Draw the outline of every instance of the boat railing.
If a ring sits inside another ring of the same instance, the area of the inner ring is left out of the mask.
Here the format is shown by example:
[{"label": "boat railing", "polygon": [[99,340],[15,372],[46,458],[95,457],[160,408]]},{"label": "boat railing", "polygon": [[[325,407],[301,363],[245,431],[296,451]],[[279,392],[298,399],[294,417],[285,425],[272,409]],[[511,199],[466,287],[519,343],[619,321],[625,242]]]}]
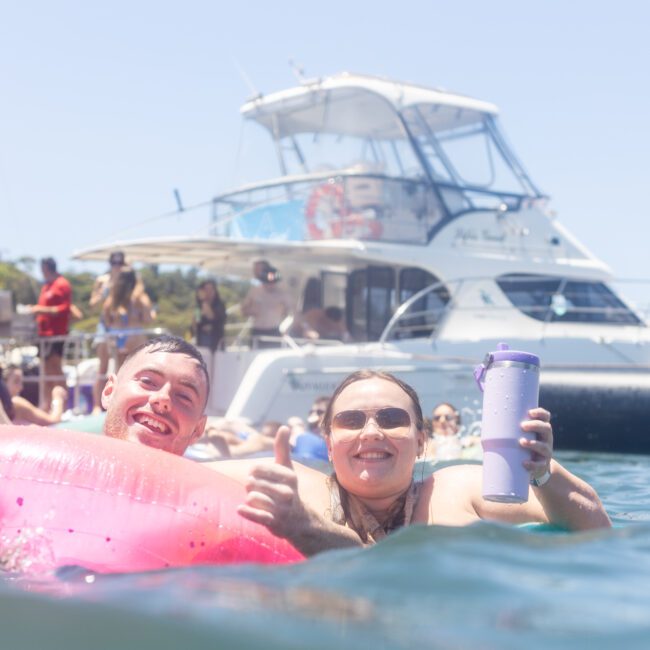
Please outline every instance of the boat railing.
[{"label": "boat railing", "polygon": [[[21,334],[0,339],[0,357],[5,367],[12,364],[22,367],[24,372],[23,381],[28,391],[33,386],[37,386],[38,402],[42,404],[46,382],[62,382],[72,389],[70,398],[72,411],[79,414],[82,400],[81,387],[88,378],[82,372],[83,362],[95,357],[96,346],[100,341],[107,344],[109,356],[116,368],[118,357],[118,340],[131,336],[145,336],[149,338],[167,333],[164,328],[125,328],[99,334],[73,330],[67,335],[40,337],[26,336]],[[44,373],[44,366],[39,360],[45,358],[47,347],[56,342],[63,342],[63,364],[68,372],[62,375],[52,375]],[[93,380],[97,378],[97,372],[93,372]]]},{"label": "boat railing", "polygon": [[292,321],[290,316],[280,328],[280,334],[276,336],[262,335],[264,336],[252,335],[252,319],[234,322],[226,322],[225,333],[222,349],[228,351],[247,349],[254,350],[272,348],[290,348],[295,350],[308,349],[308,347],[342,345],[343,341],[336,339],[299,337],[290,333]]},{"label": "boat railing", "polygon": [[[650,313],[650,305],[629,307],[613,293],[612,305],[600,306],[576,306],[564,292],[569,282],[576,278],[560,279],[556,276],[534,276],[536,280],[559,282],[558,289],[544,293],[537,291],[535,295],[536,304],[515,304],[504,301],[497,305],[485,288],[488,283],[494,287],[494,278],[489,276],[475,276],[435,282],[412,295],[398,307],[379,337],[379,343],[385,343],[391,340],[426,337],[432,339],[437,338],[446,319],[451,312],[470,312],[506,314],[511,313],[532,317],[544,330],[552,324],[560,323],[636,327],[647,336]],[[476,285],[478,298],[474,301],[467,298],[466,287],[471,284]],[[520,278],[508,277],[508,283],[516,285],[519,281],[523,285],[530,282],[530,276]],[[650,280],[637,280],[633,282],[644,284],[650,289]],[[425,305],[433,296],[434,305]],[[463,299],[459,299],[462,291]]]}]

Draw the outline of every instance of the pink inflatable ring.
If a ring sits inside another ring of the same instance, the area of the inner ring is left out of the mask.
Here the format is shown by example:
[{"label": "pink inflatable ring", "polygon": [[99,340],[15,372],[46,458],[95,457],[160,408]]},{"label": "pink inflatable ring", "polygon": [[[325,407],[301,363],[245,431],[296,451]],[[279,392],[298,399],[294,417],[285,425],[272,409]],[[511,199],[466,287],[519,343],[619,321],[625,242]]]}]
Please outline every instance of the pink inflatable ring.
[{"label": "pink inflatable ring", "polygon": [[274,536],[265,528],[242,518],[236,512],[236,506],[244,501],[244,487],[234,480],[199,464],[162,451],[93,434],[34,426],[0,426],[0,561],[7,568],[8,558],[23,554],[21,568],[29,567],[28,550],[39,570],[56,568],[65,565],[80,565],[96,572],[132,572],[195,564],[224,564],[250,562],[283,563],[301,560],[303,556],[287,542]]}]

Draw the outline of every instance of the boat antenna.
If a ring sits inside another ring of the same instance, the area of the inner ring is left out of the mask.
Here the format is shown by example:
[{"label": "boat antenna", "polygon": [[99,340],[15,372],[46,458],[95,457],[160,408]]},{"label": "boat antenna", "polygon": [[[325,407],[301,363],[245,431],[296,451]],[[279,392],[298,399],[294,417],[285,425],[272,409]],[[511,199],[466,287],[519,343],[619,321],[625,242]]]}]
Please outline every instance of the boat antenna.
[{"label": "boat antenna", "polygon": [[183,206],[179,190],[175,188],[174,190],[173,190],[178,209],[178,212],[183,212],[184,210],[184,206]]},{"label": "boat antenna", "polygon": [[232,60],[235,67],[239,73],[244,82],[248,87],[251,93],[253,98],[257,98],[262,97],[262,93],[256,89],[248,75],[234,55],[231,55]]},{"label": "boat antenna", "polygon": [[293,58],[288,59],[288,63],[294,75],[300,83],[304,83],[305,79],[304,74],[304,67],[296,63]]}]

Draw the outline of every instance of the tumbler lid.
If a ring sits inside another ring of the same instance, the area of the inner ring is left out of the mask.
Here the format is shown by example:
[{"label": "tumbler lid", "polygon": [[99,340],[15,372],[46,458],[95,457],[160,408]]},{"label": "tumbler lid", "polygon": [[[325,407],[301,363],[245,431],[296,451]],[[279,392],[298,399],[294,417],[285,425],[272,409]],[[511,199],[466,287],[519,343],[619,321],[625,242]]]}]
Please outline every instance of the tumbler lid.
[{"label": "tumbler lid", "polygon": [[539,357],[531,353],[513,350],[510,350],[506,343],[498,343],[496,351],[487,353],[482,365],[476,367],[473,374],[479,388],[483,393],[486,373],[491,366],[496,363],[509,362],[520,363],[539,367],[540,363]]},{"label": "tumbler lid", "polygon": [[540,364],[540,359],[537,355],[523,351],[511,350],[506,343],[498,343],[496,351],[489,353],[491,363],[503,361],[512,361],[539,366]]}]

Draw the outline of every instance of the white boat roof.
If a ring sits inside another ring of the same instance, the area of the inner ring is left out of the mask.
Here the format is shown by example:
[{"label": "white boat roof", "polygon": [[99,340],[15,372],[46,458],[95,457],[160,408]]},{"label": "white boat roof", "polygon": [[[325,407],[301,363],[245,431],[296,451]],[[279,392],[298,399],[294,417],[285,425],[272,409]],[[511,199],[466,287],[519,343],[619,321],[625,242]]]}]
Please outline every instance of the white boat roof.
[{"label": "white boat roof", "polygon": [[[475,122],[484,114],[498,115],[498,109],[494,104],[460,94],[372,76],[344,73],[303,82],[301,86],[253,98],[243,105],[241,112],[244,117],[256,121],[271,131],[276,138],[303,132],[324,132],[373,136],[389,138],[403,137],[403,132],[395,114],[409,107],[418,107],[422,110],[429,125],[433,130]],[[329,111],[334,100],[337,104],[337,111]]]},{"label": "white boat roof", "polygon": [[322,240],[309,242],[297,241],[248,240],[244,241],[218,237],[204,236],[187,237],[169,236],[125,241],[118,241],[78,250],[73,253],[73,259],[93,261],[106,261],[114,250],[123,251],[128,262],[137,262],[156,265],[187,265],[222,274],[249,268],[252,260],[267,257],[284,260],[287,265],[313,265],[315,259],[322,259],[324,264],[346,265],[353,256],[363,259],[380,256],[376,246],[356,240]]}]

